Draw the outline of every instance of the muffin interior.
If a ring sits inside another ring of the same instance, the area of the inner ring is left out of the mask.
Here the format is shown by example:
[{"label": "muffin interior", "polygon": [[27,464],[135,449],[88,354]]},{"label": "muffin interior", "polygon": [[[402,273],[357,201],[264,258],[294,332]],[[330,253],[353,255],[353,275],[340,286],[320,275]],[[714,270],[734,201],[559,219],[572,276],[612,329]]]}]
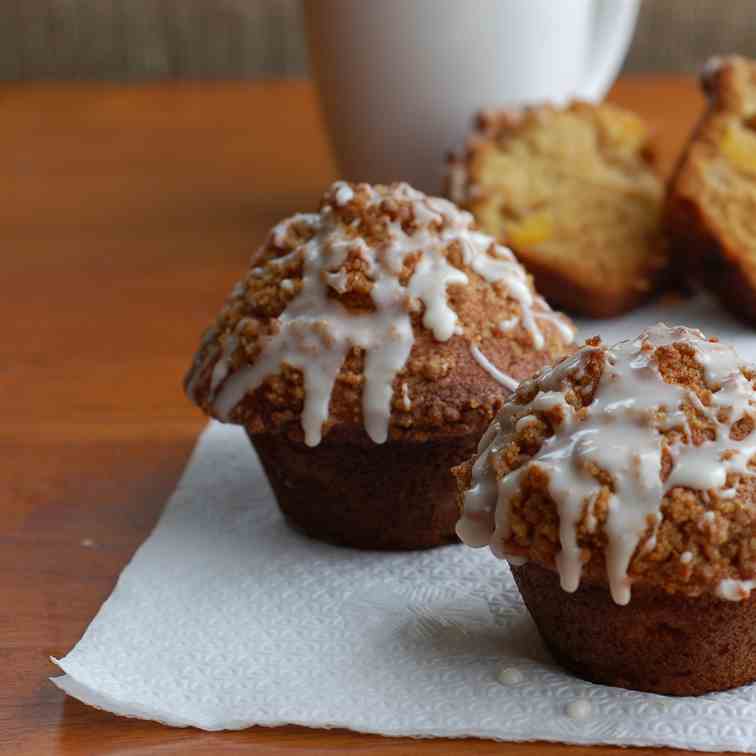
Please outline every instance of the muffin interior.
[{"label": "muffin interior", "polygon": [[561,110],[550,106],[480,114],[477,130],[469,140],[466,158],[451,166],[458,178],[450,183],[451,196],[473,212],[484,229],[513,248],[526,266],[534,273],[537,284],[552,302],[590,314],[616,314],[639,302],[653,288],[666,262],[658,230],[663,188],[653,169],[648,130],[642,120],[632,113],[607,104],[593,105],[577,102]]}]

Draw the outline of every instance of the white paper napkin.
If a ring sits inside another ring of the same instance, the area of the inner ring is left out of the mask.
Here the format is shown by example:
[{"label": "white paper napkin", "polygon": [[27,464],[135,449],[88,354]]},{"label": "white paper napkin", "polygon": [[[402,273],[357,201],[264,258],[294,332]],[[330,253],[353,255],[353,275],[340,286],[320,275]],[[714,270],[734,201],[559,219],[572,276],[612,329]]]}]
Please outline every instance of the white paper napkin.
[{"label": "white paper napkin", "polygon": [[[65,674],[52,682],[84,702],[118,714],[213,730],[291,723],[315,727],[343,727],[386,735],[435,736],[670,746],[715,751],[724,749],[756,752],[756,685],[698,698],[670,698],[593,685],[570,676],[550,660],[519,597],[507,567],[484,550],[455,546],[417,553],[362,552],[320,544],[292,531],[281,518],[251,447],[241,429],[211,424],[202,436],[185,473],[156,528],[121,574],[115,589],[74,649],[58,663]],[[607,342],[637,334],[642,327],[661,319],[671,324],[695,325],[736,343],[744,356],[756,359],[756,339],[750,330],[734,322],[706,297],[671,307],[650,307],[616,322],[590,322],[580,335],[603,334]]]}]

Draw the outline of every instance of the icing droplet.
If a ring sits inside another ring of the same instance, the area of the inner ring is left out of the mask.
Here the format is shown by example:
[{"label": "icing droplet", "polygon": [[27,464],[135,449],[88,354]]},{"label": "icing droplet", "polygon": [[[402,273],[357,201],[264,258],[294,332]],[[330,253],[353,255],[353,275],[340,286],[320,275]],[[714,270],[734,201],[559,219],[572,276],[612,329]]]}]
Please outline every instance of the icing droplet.
[{"label": "icing droplet", "polygon": [[539,418],[535,415],[526,415],[518,420],[515,425],[515,431],[519,433],[521,431],[526,427],[531,424],[539,422]]},{"label": "icing droplet", "polygon": [[426,306],[422,321],[424,326],[433,332],[435,338],[439,341],[446,341],[454,335],[457,323],[457,315],[448,304],[446,296],[447,286],[453,284],[468,284],[468,278],[463,272],[450,265],[443,256],[425,254],[419,261],[412,276],[408,289],[410,296],[417,298]]},{"label": "icing droplet", "polygon": [[[572,343],[576,332],[574,327],[564,316],[559,313],[550,311],[547,306],[541,310],[534,313],[535,318],[552,323],[557,329],[566,343]],[[545,299],[537,296],[536,298],[541,304],[546,305]]]},{"label": "icing droplet", "polygon": [[566,712],[567,716],[574,720],[583,721],[589,719],[592,715],[592,706],[590,702],[584,699],[577,699],[569,703],[566,708]]},{"label": "icing droplet", "polygon": [[501,667],[497,675],[497,681],[503,685],[514,685],[523,682],[524,678],[523,674],[519,669],[511,667]]}]

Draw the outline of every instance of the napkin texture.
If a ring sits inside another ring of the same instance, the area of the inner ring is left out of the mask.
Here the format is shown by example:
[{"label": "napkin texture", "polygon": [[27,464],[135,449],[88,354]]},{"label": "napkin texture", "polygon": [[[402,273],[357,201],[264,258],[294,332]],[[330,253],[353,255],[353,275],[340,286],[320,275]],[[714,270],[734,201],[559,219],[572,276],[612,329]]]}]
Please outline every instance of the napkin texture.
[{"label": "napkin texture", "polygon": [[[202,435],[185,472],[156,527],[122,573],[115,588],[74,649],[57,663],[65,674],[52,680],[58,687],[86,703],[122,715],[211,730],[291,723],[314,727],[343,727],[386,735],[463,737],[678,747],[710,751],[731,750],[756,752],[756,685],[698,698],[669,698],[590,684],[568,675],[549,658],[520,599],[507,566],[487,552],[457,545],[415,553],[363,552],[321,544],[290,529],[280,515],[254,452],[241,429],[211,423]],[[655,321],[696,326],[735,344],[745,358],[756,359],[754,332],[730,319],[706,296],[672,306],[652,306],[617,321],[581,323],[581,338],[600,333],[606,342],[633,336]],[[587,702],[582,719],[574,716],[576,702]],[[501,668],[511,669],[504,684],[497,680]]]}]

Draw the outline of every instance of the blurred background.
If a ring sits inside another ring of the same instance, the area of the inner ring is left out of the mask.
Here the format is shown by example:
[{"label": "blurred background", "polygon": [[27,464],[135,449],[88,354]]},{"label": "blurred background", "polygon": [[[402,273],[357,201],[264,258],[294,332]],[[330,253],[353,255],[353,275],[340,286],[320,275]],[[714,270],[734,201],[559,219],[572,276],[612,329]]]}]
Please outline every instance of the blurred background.
[{"label": "blurred background", "polygon": [[[304,76],[307,68],[303,25],[299,0],[3,0],[0,21],[0,80],[77,79],[131,81],[170,78],[225,79]],[[694,72],[708,55],[726,51],[756,56],[756,0],[644,0],[634,41],[624,67],[624,72]]]}]

